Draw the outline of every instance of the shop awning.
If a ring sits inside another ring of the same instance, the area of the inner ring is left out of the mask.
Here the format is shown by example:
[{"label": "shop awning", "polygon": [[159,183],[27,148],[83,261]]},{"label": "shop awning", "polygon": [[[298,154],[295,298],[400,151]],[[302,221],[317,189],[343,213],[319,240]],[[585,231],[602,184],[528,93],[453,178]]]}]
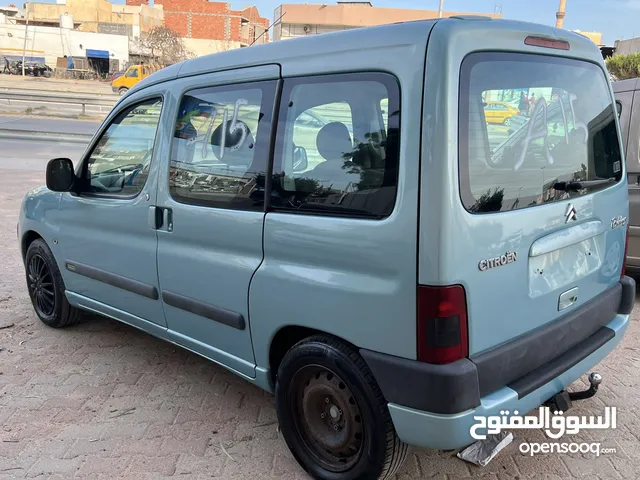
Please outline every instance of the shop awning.
[{"label": "shop awning", "polygon": [[87,58],[100,58],[109,59],[109,52],[104,50],[98,50],[86,49],[86,54]]}]

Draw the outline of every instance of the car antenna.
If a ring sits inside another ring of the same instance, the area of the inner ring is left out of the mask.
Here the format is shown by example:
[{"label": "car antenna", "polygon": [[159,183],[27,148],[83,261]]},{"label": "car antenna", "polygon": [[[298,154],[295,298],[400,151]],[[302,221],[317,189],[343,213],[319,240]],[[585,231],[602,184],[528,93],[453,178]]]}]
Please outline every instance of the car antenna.
[{"label": "car antenna", "polygon": [[286,15],[287,12],[285,12],[274,22],[260,35],[248,46],[252,46],[254,44],[263,36],[274,26],[279,22],[280,22],[282,18]]}]

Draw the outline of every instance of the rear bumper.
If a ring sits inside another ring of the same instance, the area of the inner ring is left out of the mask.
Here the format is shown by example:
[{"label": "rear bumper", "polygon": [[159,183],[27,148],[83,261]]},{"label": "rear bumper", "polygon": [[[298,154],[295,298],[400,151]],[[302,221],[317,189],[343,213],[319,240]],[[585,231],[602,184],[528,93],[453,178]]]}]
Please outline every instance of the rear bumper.
[{"label": "rear bumper", "polygon": [[474,441],[469,432],[475,416],[496,414],[503,410],[517,410],[522,414],[535,408],[572,383],[603,359],[620,341],[626,330],[635,298],[635,282],[626,276],[618,285],[557,321],[482,354],[447,365],[430,365],[364,350],[360,352],[371,368],[388,402],[395,427],[401,439],[410,444],[431,448],[452,449],[468,445]]}]

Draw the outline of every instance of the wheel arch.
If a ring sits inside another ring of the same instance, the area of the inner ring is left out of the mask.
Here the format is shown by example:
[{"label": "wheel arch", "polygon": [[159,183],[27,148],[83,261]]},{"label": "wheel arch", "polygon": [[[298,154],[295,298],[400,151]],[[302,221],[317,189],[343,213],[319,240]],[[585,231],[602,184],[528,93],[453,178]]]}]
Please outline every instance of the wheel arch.
[{"label": "wheel arch", "polygon": [[26,253],[32,242],[38,239],[41,239],[46,242],[46,241],[42,235],[34,230],[28,230],[23,233],[20,244],[21,244],[21,253],[23,261],[26,257]]},{"label": "wheel arch", "polygon": [[360,349],[347,340],[333,333],[300,325],[287,325],[281,327],[274,335],[271,340],[269,347],[269,379],[272,385],[275,385],[276,376],[280,365],[287,352],[298,342],[306,338],[317,335],[325,335],[336,338],[358,350]]}]

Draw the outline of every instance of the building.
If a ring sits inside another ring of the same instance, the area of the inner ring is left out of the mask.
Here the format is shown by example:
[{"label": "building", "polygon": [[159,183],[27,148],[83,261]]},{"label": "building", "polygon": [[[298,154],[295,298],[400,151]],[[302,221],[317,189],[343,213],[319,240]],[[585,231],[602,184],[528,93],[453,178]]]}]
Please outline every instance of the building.
[{"label": "building", "polygon": [[[269,19],[261,17],[256,7],[249,7],[242,10],[232,10],[230,3],[202,0],[155,0],[154,5],[163,7],[165,25],[175,31],[183,40],[187,49],[197,55],[211,53],[250,45],[254,43],[266,43],[270,39],[267,30],[270,24]],[[141,5],[147,5],[149,0],[126,0],[128,6]]]},{"label": "building", "polygon": [[11,60],[21,60],[24,52],[25,60],[44,62],[52,66],[57,65],[59,58],[66,56],[75,58],[75,67],[82,69],[92,69],[103,74],[125,66],[129,59],[129,40],[163,22],[162,7],[154,8],[147,6],[132,7],[112,4],[106,0],[58,0],[56,4],[33,2],[26,2],[23,8],[4,7],[0,12],[0,57],[5,57]]},{"label": "building", "polygon": [[[374,7],[371,2],[338,1],[336,5],[322,4],[284,4],[275,9],[273,40],[283,40],[303,36],[325,33],[355,28],[403,22],[438,18],[440,12],[432,10],[423,10]],[[456,12],[443,12],[444,17],[459,15],[479,15],[470,13]],[[502,14],[482,14],[494,18],[502,18]]]},{"label": "building", "polygon": [[[50,26],[29,26],[5,23],[0,25],[0,61],[5,57],[12,61],[22,59],[26,31],[26,42],[25,57],[27,61],[44,62],[51,66],[56,66],[58,57],[71,56],[77,59],[87,59],[86,64],[99,71],[116,70],[126,64],[129,59],[129,38],[125,35],[103,34]],[[82,62],[76,62],[77,66]]]},{"label": "building", "polygon": [[587,32],[579,30],[574,30],[574,32],[582,35],[588,38],[596,44],[596,45],[601,46],[603,45],[602,40],[602,33],[600,32]]},{"label": "building", "polygon": [[60,27],[62,22],[67,23],[69,27],[80,31],[109,34],[126,35],[133,39],[150,30],[155,26],[163,25],[164,17],[162,6],[156,6],[152,7],[146,4],[138,5],[115,5],[107,0],[57,0],[56,4],[33,2],[26,2],[24,15],[15,18],[16,24],[24,24],[28,20],[29,25],[38,26]]}]

